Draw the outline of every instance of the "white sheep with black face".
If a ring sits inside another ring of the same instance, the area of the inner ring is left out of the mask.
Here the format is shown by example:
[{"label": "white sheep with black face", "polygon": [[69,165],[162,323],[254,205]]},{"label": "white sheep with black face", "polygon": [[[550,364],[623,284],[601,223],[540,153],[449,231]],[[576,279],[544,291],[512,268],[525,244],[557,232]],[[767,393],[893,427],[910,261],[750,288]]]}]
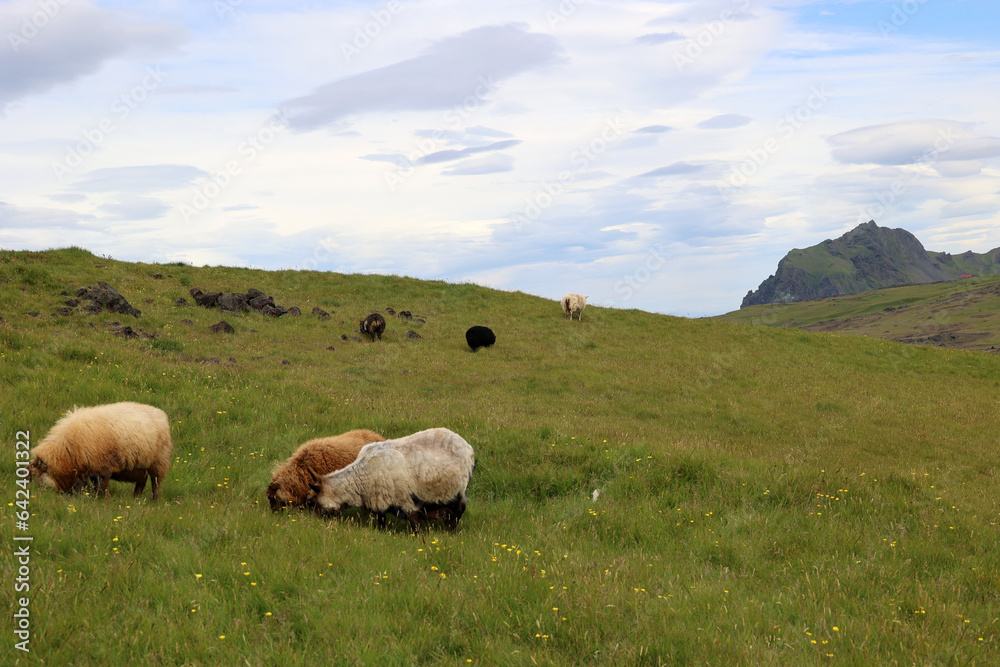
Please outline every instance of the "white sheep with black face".
[{"label": "white sheep with black face", "polygon": [[377,514],[379,527],[384,527],[387,512],[408,519],[414,532],[418,532],[420,519],[442,519],[450,529],[454,529],[465,510],[467,500],[466,491],[475,464],[474,449],[459,435],[445,428],[433,428],[401,438],[369,444],[363,447],[354,463],[320,478],[319,482],[311,485],[310,504],[319,510],[328,513],[354,507],[364,508]]}]

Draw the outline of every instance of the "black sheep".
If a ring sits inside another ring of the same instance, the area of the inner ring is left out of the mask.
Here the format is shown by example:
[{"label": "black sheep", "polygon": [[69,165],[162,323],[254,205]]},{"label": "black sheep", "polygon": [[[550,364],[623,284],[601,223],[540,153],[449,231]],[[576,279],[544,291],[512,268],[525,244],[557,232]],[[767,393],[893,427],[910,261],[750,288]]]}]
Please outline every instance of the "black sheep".
[{"label": "black sheep", "polygon": [[496,341],[496,337],[493,331],[486,327],[477,325],[468,329],[466,333],[466,339],[469,346],[474,352],[483,347],[491,347]]}]

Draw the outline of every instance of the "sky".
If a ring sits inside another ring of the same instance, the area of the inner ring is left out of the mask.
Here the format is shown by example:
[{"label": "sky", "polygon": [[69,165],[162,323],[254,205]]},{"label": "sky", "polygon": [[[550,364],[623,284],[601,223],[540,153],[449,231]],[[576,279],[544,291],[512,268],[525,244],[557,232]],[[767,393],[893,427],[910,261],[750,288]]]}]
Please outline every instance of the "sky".
[{"label": "sky", "polygon": [[508,0],[391,0],[387,1],[225,0],[138,2],[87,0],[17,0],[0,5],[0,250],[33,250],[77,246],[118,260],[402,275],[521,291],[556,300],[569,291],[587,295],[589,304],[700,318],[735,310],[789,251],[839,236],[864,221],[908,229],[931,251],[986,251],[1000,245],[1000,4],[994,0]]}]

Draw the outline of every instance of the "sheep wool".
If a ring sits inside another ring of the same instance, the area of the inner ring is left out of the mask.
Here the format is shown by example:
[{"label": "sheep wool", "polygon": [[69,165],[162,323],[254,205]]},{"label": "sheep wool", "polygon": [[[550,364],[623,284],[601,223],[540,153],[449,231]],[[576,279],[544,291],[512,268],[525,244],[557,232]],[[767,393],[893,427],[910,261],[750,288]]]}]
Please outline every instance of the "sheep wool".
[{"label": "sheep wool", "polygon": [[577,315],[579,320],[582,321],[582,313],[586,305],[587,296],[578,294],[571,293],[564,296],[561,302],[563,311],[572,321],[573,315]]},{"label": "sheep wool", "polygon": [[385,526],[385,514],[390,513],[408,520],[414,532],[418,532],[420,519],[442,519],[450,529],[455,529],[466,507],[466,492],[475,463],[474,449],[459,435],[445,428],[433,428],[398,439],[370,444],[361,449],[356,462],[323,477],[313,486],[310,501],[323,511],[332,512],[351,507],[360,507],[377,513],[380,528]]},{"label": "sheep wool", "polygon": [[315,483],[320,477],[342,468],[355,461],[360,450],[367,444],[384,441],[384,436],[369,430],[360,429],[346,432],[339,435],[313,439],[299,446],[290,458],[276,466],[270,483],[265,492],[272,510],[278,510],[288,506],[303,506],[310,491],[310,484]]},{"label": "sheep wool", "polygon": [[373,313],[368,315],[365,319],[359,322],[360,333],[370,334],[372,342],[377,337],[381,341],[381,334],[385,332],[386,326],[386,322],[383,316],[378,313]]},{"label": "sheep wool", "polygon": [[75,407],[55,424],[40,444],[32,450],[34,458],[29,465],[30,474],[42,486],[70,492],[86,485],[93,475],[99,483],[98,493],[109,495],[108,482],[113,479],[135,483],[134,495],[139,495],[144,489],[147,476],[152,479],[152,496],[155,501],[159,495],[159,488],[169,468],[173,446],[167,415],[157,407],[131,402],[122,402],[92,407]]}]

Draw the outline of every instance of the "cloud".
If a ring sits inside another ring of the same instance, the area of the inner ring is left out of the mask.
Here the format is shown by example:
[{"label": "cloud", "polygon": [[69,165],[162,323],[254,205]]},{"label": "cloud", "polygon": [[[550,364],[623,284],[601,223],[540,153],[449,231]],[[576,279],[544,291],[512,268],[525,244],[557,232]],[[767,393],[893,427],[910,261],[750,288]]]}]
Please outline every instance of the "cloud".
[{"label": "cloud", "polygon": [[515,146],[522,142],[519,140],[506,140],[483,146],[471,147],[459,150],[446,150],[430,153],[422,157],[417,163],[421,165],[432,164],[457,160],[479,153],[501,150]]},{"label": "cloud", "polygon": [[700,123],[696,126],[702,129],[728,129],[737,128],[749,124],[753,119],[749,117],[737,114],[726,114],[715,116]]},{"label": "cloud", "polygon": [[102,205],[99,210],[103,217],[113,221],[129,221],[158,219],[164,217],[172,208],[159,200],[154,198],[131,194],[125,194],[117,197],[113,203]]},{"label": "cloud", "polygon": [[184,94],[212,94],[238,92],[238,88],[228,85],[212,85],[190,84],[179,84],[175,85],[160,86],[157,91],[161,94],[179,95]]},{"label": "cloud", "polygon": [[920,162],[979,160],[986,158],[1000,156],[1000,139],[973,133],[974,124],[940,119],[916,119],[859,128],[834,135],[828,138],[832,156],[841,163],[854,164],[904,165]]},{"label": "cloud", "polygon": [[482,175],[512,171],[514,162],[512,156],[501,154],[497,154],[482,158],[463,161],[449,169],[442,171],[441,174],[452,176]]},{"label": "cloud", "polygon": [[[21,1],[0,4],[0,32],[6,43],[0,50],[0,106],[34,94],[40,94],[98,71],[111,59],[128,55],[156,55],[173,52],[186,36],[186,31],[182,26],[160,23],[139,23],[125,18],[122,14],[101,9],[82,2],[63,3],[54,1],[48,4],[53,10],[41,10],[42,3]],[[47,16],[47,21],[40,21],[39,16]]]},{"label": "cloud", "polygon": [[164,164],[156,165],[121,167],[97,169],[86,174],[83,179],[74,184],[74,189],[83,192],[137,192],[141,193],[179,189],[188,185],[198,178],[208,176],[207,172],[193,166]]},{"label": "cloud", "polygon": [[655,45],[680,40],[684,38],[680,33],[674,32],[667,33],[653,33],[645,34],[635,38],[634,42],[639,44],[648,45]]},{"label": "cloud", "polygon": [[655,134],[664,133],[673,130],[673,128],[668,126],[660,125],[649,125],[635,130],[636,133],[646,133]]},{"label": "cloud", "polygon": [[700,171],[704,168],[703,165],[696,165],[683,162],[679,162],[666,166],[640,174],[639,177],[654,177],[680,175],[694,173]]},{"label": "cloud", "polygon": [[544,34],[528,32],[522,24],[481,27],[440,40],[421,55],[404,61],[326,84],[307,95],[286,101],[280,106],[289,113],[289,127],[298,131],[315,130],[357,115],[372,112],[445,110],[461,105],[470,98],[483,103],[502,81],[515,75],[559,62],[561,49],[554,38]]},{"label": "cloud", "polygon": [[[474,146],[461,149],[449,149],[432,152],[415,159],[396,153],[372,154],[361,156],[361,159],[378,162],[387,162],[401,167],[420,166],[456,161],[477,154],[502,150],[521,144],[520,140],[510,139],[479,146]],[[436,140],[448,139],[455,143],[464,137],[460,133],[450,132],[443,135],[435,131],[431,136]],[[422,131],[417,131],[418,136],[425,136]]]},{"label": "cloud", "polygon": [[10,234],[13,230],[46,230],[44,231],[75,229],[85,229],[93,226],[94,216],[65,210],[39,207],[28,207],[22,208],[6,202],[0,201],[0,229],[4,235]]}]

